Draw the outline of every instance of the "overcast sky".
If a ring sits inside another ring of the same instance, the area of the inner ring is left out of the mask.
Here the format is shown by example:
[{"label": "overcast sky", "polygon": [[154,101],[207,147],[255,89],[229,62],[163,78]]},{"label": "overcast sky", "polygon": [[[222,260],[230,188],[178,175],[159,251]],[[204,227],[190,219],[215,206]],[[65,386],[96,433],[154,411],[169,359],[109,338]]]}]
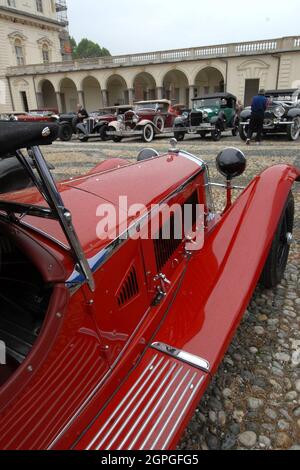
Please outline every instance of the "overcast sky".
[{"label": "overcast sky", "polygon": [[300,34],[299,20],[300,0],[288,0],[281,2],[273,0],[116,0],[67,0],[69,10],[70,32],[78,42],[84,36],[97,42],[102,46],[108,48],[113,55],[206,45],[280,37]]}]

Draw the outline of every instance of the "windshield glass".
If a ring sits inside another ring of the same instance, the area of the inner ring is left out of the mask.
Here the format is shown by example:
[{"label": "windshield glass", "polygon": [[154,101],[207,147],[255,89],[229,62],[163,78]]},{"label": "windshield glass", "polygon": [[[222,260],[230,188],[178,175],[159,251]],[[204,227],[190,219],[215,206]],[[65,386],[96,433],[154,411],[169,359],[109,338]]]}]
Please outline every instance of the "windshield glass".
[{"label": "windshield glass", "polygon": [[298,91],[294,92],[296,93],[276,93],[269,95],[265,95],[272,101],[279,101],[292,102],[296,102],[298,99]]},{"label": "windshield glass", "polygon": [[146,109],[147,110],[156,110],[158,106],[158,104],[156,103],[144,103],[142,104],[136,104],[135,108],[136,112],[138,110]]},{"label": "windshield glass", "polygon": [[218,99],[200,99],[193,102],[193,109],[196,110],[200,110],[203,108],[220,107],[220,100]]}]

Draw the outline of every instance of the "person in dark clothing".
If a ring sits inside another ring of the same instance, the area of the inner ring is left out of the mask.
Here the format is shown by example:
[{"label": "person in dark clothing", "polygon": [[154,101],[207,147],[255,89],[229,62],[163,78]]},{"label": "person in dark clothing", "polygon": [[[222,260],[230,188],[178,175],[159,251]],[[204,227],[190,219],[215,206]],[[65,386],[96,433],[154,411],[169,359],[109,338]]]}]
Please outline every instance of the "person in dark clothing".
[{"label": "person in dark clothing", "polygon": [[88,113],[87,112],[83,107],[82,105],[78,104],[77,107],[77,122],[83,122],[83,120],[89,117]]},{"label": "person in dark clothing", "polygon": [[250,122],[247,137],[246,144],[250,146],[251,139],[254,132],[256,132],[256,142],[260,143],[263,131],[264,117],[268,102],[267,98],[265,96],[265,90],[260,90],[257,96],[253,97],[251,109],[252,110]]}]

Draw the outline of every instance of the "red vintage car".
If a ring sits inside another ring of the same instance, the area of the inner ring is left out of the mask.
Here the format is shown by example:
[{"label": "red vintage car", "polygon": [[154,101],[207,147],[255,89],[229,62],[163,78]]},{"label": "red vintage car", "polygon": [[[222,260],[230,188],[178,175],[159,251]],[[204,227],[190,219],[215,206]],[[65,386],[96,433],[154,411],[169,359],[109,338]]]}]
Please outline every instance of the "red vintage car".
[{"label": "red vintage car", "polygon": [[[1,273],[0,296],[0,449],[136,449],[174,449],[225,354],[258,282],[269,288],[280,282],[285,269],[292,240],[294,209],[292,190],[293,183],[300,180],[300,169],[283,164],[271,167],[253,179],[233,204],[231,200],[232,180],[246,169],[245,156],[236,149],[226,149],[217,156],[217,168],[226,179],[227,203],[224,213],[216,214],[207,166],[202,160],[176,147],[174,140],[169,151],[161,155],[150,149],[141,151],[135,164],[128,164],[121,159],[102,162],[89,174],[56,184],[38,146],[49,144],[57,137],[57,125],[4,123],[0,124],[0,269]],[[181,237],[176,236],[184,225]],[[110,215],[108,224],[105,213]]]},{"label": "red vintage car", "polygon": [[170,101],[166,100],[153,100],[149,101],[143,101],[135,103],[133,110],[131,110],[118,117],[118,119],[110,123],[106,134],[115,142],[119,142],[125,137],[131,137],[140,136],[144,142],[150,143],[154,139],[156,135],[173,132],[173,125],[176,118],[179,114],[178,109],[172,107]]}]

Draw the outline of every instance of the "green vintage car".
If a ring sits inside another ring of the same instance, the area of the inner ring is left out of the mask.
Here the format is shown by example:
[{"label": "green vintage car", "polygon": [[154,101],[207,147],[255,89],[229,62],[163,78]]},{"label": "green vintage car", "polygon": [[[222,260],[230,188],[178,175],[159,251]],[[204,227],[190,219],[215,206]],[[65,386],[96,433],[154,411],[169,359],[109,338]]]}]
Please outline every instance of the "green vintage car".
[{"label": "green vintage car", "polygon": [[186,134],[197,134],[204,138],[207,134],[211,134],[212,139],[216,141],[220,140],[223,131],[231,130],[233,136],[238,134],[239,120],[236,109],[237,98],[233,95],[229,93],[216,93],[211,95],[195,98],[192,101],[192,110],[185,112],[174,121],[174,136],[178,141],[182,141]]}]

